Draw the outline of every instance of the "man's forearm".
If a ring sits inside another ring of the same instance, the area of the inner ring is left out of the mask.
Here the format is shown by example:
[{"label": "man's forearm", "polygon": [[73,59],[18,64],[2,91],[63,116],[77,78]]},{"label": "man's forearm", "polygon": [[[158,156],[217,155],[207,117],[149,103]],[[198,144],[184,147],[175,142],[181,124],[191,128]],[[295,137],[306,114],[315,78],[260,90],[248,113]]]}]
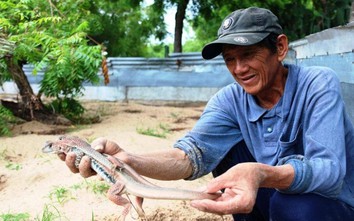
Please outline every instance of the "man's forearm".
[{"label": "man's forearm", "polygon": [[141,175],[156,179],[163,180],[174,180],[183,179],[189,177],[192,173],[192,167],[189,159],[183,151],[179,149],[172,148],[168,150],[156,152],[142,155],[128,154],[125,160],[125,162],[129,165]]}]

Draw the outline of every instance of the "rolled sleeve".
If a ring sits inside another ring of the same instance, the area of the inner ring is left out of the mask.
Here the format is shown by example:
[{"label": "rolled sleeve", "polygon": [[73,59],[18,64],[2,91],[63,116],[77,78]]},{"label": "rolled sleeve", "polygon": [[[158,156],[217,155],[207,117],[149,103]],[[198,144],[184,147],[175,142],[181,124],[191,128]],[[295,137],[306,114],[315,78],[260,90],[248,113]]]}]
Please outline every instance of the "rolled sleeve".
[{"label": "rolled sleeve", "polygon": [[[292,155],[280,159],[277,165],[283,165],[287,164],[291,165],[294,169],[295,173],[294,179],[292,183],[288,189],[277,190],[284,193],[293,194],[298,194],[312,192],[329,197],[333,198],[337,197],[341,190],[343,182],[334,169],[331,170],[330,161],[326,161],[328,166],[329,167],[324,166],[323,162],[311,160],[306,159],[303,155]],[[330,171],[333,171],[332,175],[332,179],[327,178],[329,177],[328,173],[324,173],[322,178],[319,177],[320,170],[326,170],[326,168]],[[338,168],[340,166],[332,166],[332,168]]]},{"label": "rolled sleeve", "polygon": [[307,192],[305,191],[309,189],[313,175],[311,167],[308,160],[303,157],[305,156],[299,155],[292,155],[281,159],[278,163],[278,165],[282,165],[289,164],[293,167],[295,172],[295,176],[293,181],[289,188],[284,190],[279,190],[280,192],[296,194],[298,193],[302,193]]}]

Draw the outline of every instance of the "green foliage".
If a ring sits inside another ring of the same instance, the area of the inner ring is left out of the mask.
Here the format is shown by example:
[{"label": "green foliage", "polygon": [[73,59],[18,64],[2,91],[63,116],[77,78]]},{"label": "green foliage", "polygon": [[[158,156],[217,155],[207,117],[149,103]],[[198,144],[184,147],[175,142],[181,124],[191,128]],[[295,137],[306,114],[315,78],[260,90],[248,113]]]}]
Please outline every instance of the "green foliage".
[{"label": "green foliage", "polygon": [[11,134],[10,127],[11,123],[15,121],[15,117],[13,116],[12,112],[0,105],[0,136],[7,136]]},{"label": "green foliage", "polygon": [[56,112],[61,114],[65,116],[65,117],[73,122],[79,122],[82,117],[82,116],[85,111],[84,107],[76,100],[72,98],[68,98],[67,97],[63,98],[59,98],[55,100],[49,104],[55,111]]},{"label": "green foliage", "polygon": [[162,44],[149,44],[147,48],[146,47],[145,56],[148,57],[161,58],[166,57],[169,55],[169,51],[170,53],[173,49],[173,44],[165,45],[161,43]]},{"label": "green foliage", "polygon": [[186,41],[184,45],[183,46],[183,51],[186,52],[197,52],[202,50],[200,49],[202,49],[204,45],[201,41],[194,39],[192,40],[190,40]]},{"label": "green foliage", "polygon": [[67,188],[63,187],[57,187],[51,191],[49,195],[50,200],[53,200],[51,201],[61,204],[59,205],[63,205],[67,202],[72,199],[75,199],[72,195],[71,191]]},{"label": "green foliage", "polygon": [[[10,80],[11,78],[11,76],[7,70],[7,66],[3,58],[6,54],[11,53],[12,53],[15,45],[13,42],[8,41],[6,36],[3,32],[3,28],[4,27],[0,26],[0,85],[1,85],[6,81]],[[0,22],[1,24],[1,19]]]},{"label": "green foliage", "polygon": [[202,43],[202,45],[216,39],[217,31],[224,17],[233,11],[239,9],[254,6],[268,8],[279,17],[280,22],[283,27],[284,31],[288,36],[291,41],[296,40],[305,36],[328,28],[346,24],[349,19],[351,0],[331,0],[327,1],[309,0],[294,0],[296,1],[287,0],[283,1],[279,0],[257,1],[242,1],[238,0],[228,1],[217,0],[209,1],[202,1],[194,0],[192,10],[194,16],[190,20],[198,38]]},{"label": "green foliage", "polygon": [[110,185],[104,182],[100,181],[86,181],[87,188],[91,190],[93,193],[98,194],[106,194],[107,192],[110,187]]},{"label": "green foliage", "polygon": [[[83,110],[74,99],[82,93],[84,83],[90,83],[95,84],[99,83],[98,71],[101,65],[102,55],[102,46],[97,44],[91,40],[87,33],[90,32],[90,28],[94,26],[96,17],[91,17],[87,19],[91,13],[90,11],[91,3],[71,0],[65,1],[18,0],[11,0],[7,1],[0,1],[0,17],[1,37],[10,42],[15,43],[16,47],[11,51],[7,51],[7,56],[12,56],[21,68],[23,63],[29,63],[34,65],[33,74],[44,72],[43,80],[41,81],[39,93],[57,99],[57,104],[59,112],[68,115],[75,115],[79,113]],[[5,73],[0,76],[0,83],[8,79],[6,73],[8,73],[7,67],[0,56],[0,73]]]},{"label": "green foliage", "polygon": [[136,130],[139,134],[143,134],[144,135],[157,137],[162,138],[166,138],[167,134],[169,134],[171,132],[168,126],[163,124],[159,124],[158,127],[154,128],[149,127],[145,128],[138,127]]},{"label": "green foliage", "polygon": [[69,220],[60,213],[59,209],[52,205],[45,205],[42,215],[37,216],[34,220],[37,221],[46,221],[63,220]]},{"label": "green foliage", "polygon": [[29,220],[30,216],[28,213],[22,213],[12,214],[9,213],[5,214],[0,214],[0,220],[5,221],[24,221]]},{"label": "green foliage", "polygon": [[159,40],[163,39],[166,34],[166,26],[164,22],[164,5],[159,1],[155,1],[151,6],[145,6],[142,4],[143,0],[118,0],[114,1],[97,1],[90,10],[92,14],[96,16],[99,24],[99,28],[90,32],[91,35],[100,42],[104,42],[107,47],[108,56],[123,56],[128,57],[149,56],[149,52],[147,50],[147,44],[151,35],[152,35]]},{"label": "green foliage", "polygon": [[22,169],[22,166],[19,164],[11,162],[9,162],[4,166],[8,169],[13,170],[19,171],[18,170]]},{"label": "green foliage", "polygon": [[26,221],[30,220],[41,221],[45,221],[64,220],[70,220],[65,217],[66,216],[61,215],[60,211],[55,206],[51,205],[45,205],[42,214],[37,216],[36,218],[32,219],[31,218],[29,213],[6,213],[0,214],[0,220],[3,221]]}]

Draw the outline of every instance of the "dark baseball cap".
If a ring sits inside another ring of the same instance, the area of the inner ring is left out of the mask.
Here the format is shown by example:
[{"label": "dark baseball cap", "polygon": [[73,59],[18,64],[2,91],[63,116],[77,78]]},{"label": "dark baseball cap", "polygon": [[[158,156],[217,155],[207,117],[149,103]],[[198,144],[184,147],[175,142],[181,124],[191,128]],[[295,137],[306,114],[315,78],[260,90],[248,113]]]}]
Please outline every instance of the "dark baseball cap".
[{"label": "dark baseball cap", "polygon": [[282,27],[279,23],[278,18],[268,9],[253,7],[245,9],[240,9],[233,12],[224,19],[221,26],[218,31],[218,39],[204,46],[202,51],[202,55],[204,59],[211,59],[217,56],[222,52],[222,48],[223,44],[228,44],[239,45],[244,46],[253,45],[261,41],[265,38],[271,33],[279,34],[283,33]]}]

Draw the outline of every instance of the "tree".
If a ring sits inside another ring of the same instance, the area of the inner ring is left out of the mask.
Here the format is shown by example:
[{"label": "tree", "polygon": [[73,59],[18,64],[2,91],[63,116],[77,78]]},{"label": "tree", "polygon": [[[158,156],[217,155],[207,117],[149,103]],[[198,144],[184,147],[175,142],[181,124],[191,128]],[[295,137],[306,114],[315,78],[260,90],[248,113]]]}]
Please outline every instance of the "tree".
[{"label": "tree", "polygon": [[90,30],[89,34],[98,41],[103,42],[107,47],[108,56],[123,56],[128,57],[147,56],[147,51],[146,46],[151,36],[153,36],[159,40],[162,40],[166,34],[166,26],[164,22],[164,12],[165,14],[164,2],[160,0],[154,1],[153,5],[146,6],[142,4],[143,0],[117,0],[113,1],[107,0],[103,0],[99,1],[95,1],[95,3],[91,5],[90,10],[91,14],[94,15],[96,24],[95,27]]},{"label": "tree", "polygon": [[[305,36],[328,28],[346,24],[349,21],[350,15],[352,0],[295,0],[276,0],[268,1],[232,0],[228,1],[218,0],[211,0],[205,1],[197,0],[193,0],[190,8],[193,15],[188,19],[196,33],[197,43],[194,45],[203,45],[208,42],[215,40],[218,29],[222,20],[226,16],[234,10],[254,6],[268,8],[278,16],[285,32],[291,41],[301,38]],[[176,4],[182,4],[179,0]]]},{"label": "tree", "polygon": [[313,0],[313,7],[317,16],[315,17],[314,30],[315,31],[321,30],[336,26],[345,24],[349,21],[350,17],[352,0]]},{"label": "tree", "polygon": [[[0,1],[1,12],[0,13],[0,23],[2,40],[8,42],[15,46],[12,48],[1,46],[0,49],[3,53],[0,59],[0,79],[12,79],[16,84],[19,90],[20,102],[16,107],[10,106],[15,115],[27,120],[32,120],[34,119],[46,122],[56,123],[58,119],[41,101],[41,95],[54,98],[58,101],[59,107],[64,108],[64,105],[76,103],[74,98],[82,92],[84,82],[99,83],[99,78],[97,75],[102,59],[102,46],[89,39],[88,35],[90,24],[86,18],[90,15],[89,7],[90,3],[84,3],[73,0],[62,1],[20,0],[11,0],[7,1]],[[38,94],[34,93],[22,68],[25,63],[34,64],[34,75],[43,70],[45,73]]]},{"label": "tree", "polygon": [[177,0],[177,9],[175,17],[175,23],[174,42],[174,52],[182,52],[182,43],[183,25],[184,27],[183,23],[185,19],[186,11],[189,1],[190,0]]},{"label": "tree", "polygon": [[158,2],[158,4],[164,8],[176,6],[177,9],[175,15],[175,24],[174,35],[173,52],[177,53],[182,52],[182,41],[183,29],[184,25],[183,22],[184,22],[186,18],[186,14],[188,3],[189,5],[190,0],[158,0],[154,3]]}]

